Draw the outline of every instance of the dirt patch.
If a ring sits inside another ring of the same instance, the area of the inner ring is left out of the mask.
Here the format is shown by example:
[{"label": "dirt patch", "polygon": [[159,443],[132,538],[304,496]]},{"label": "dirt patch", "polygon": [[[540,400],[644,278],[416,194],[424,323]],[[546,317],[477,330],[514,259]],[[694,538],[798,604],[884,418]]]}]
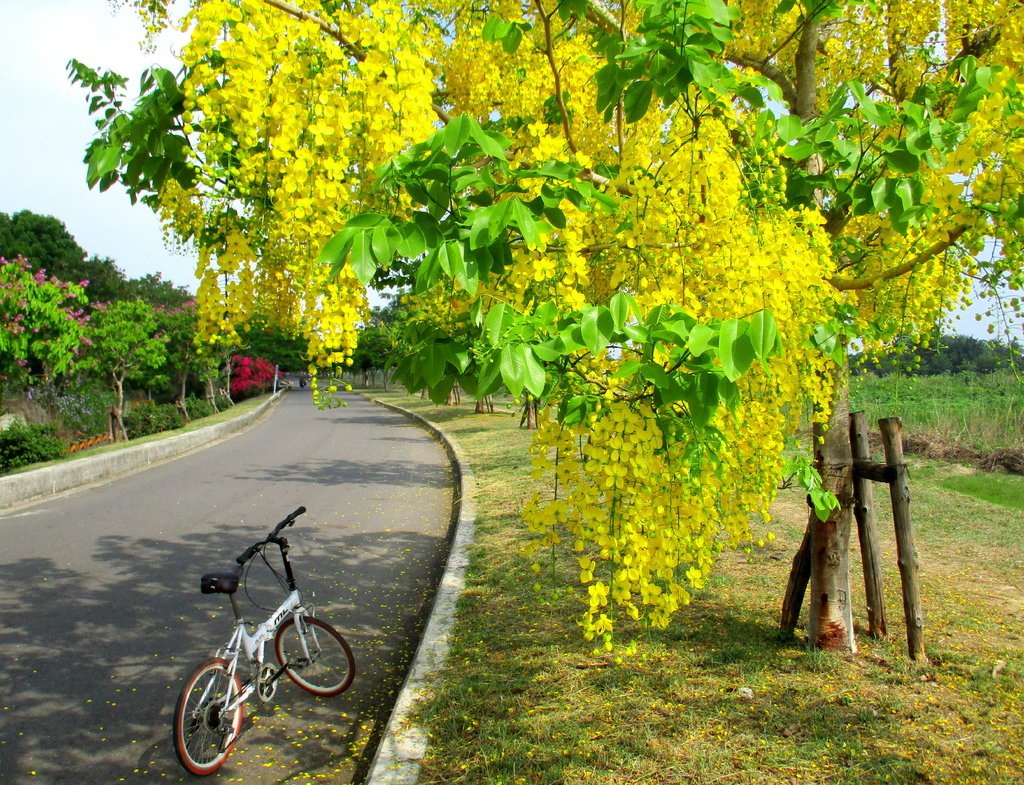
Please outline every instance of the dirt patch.
[{"label": "dirt patch", "polygon": [[[964,445],[950,444],[926,435],[910,434],[904,433],[903,438],[904,453],[926,458],[954,462],[966,463],[985,471],[1004,471],[1011,474],[1024,475],[1024,449],[1002,449],[990,451],[982,451]],[[882,447],[881,436],[872,432],[870,442],[872,451],[880,451]]]}]

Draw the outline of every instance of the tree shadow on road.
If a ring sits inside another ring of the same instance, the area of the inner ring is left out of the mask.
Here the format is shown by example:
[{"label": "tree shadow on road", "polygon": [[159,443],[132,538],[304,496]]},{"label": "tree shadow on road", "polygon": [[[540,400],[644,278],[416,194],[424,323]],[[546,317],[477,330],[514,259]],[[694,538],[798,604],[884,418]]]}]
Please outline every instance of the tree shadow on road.
[{"label": "tree shadow on road", "polygon": [[[225,568],[252,539],[252,527],[226,524],[207,534],[160,538],[123,535],[103,537],[91,557],[107,575],[102,580],[39,557],[5,565],[0,573],[0,651],[10,652],[0,673],[0,782],[21,784],[35,772],[39,782],[191,781],[177,764],[170,741],[172,711],[182,680],[229,636],[231,614],[224,597],[200,595],[197,579],[204,572]],[[357,781],[365,776],[377,742],[414,651],[440,575],[448,544],[446,531],[436,538],[408,531],[354,532],[326,527],[301,532],[297,524],[295,567],[301,588],[316,591],[319,613],[347,637],[356,656],[357,678],[351,690],[334,699],[314,699],[284,679],[271,705],[250,704],[254,712],[231,758],[212,780],[240,777],[248,783],[287,782],[327,777],[336,782]],[[265,567],[248,576],[254,599],[273,599],[273,577]]]}]

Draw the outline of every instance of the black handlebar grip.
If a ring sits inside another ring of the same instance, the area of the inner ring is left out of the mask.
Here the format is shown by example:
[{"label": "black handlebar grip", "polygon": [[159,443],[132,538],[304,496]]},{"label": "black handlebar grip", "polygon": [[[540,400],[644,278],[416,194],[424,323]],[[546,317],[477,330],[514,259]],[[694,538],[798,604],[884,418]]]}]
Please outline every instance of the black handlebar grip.
[{"label": "black handlebar grip", "polygon": [[303,506],[299,506],[292,514],[288,516],[292,523],[294,523],[294,519],[306,512],[306,508]]},{"label": "black handlebar grip", "polygon": [[240,565],[244,565],[253,555],[261,544],[255,544],[246,549],[235,561]]}]

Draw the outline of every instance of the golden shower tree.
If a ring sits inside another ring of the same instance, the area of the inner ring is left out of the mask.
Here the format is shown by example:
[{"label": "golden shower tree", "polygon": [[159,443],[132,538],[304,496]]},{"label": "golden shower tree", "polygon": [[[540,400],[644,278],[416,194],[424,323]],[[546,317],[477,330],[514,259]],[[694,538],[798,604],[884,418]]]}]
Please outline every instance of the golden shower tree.
[{"label": "golden shower tree", "polygon": [[403,381],[442,399],[456,382],[482,396],[502,385],[545,406],[533,447],[535,466],[551,483],[523,509],[536,548],[568,549],[578,559],[584,636],[610,647],[617,613],[661,627],[707,576],[721,548],[748,539],[750,515],[766,515],[780,478],[783,449],[805,410],[813,413],[817,473],[805,473],[817,504],[807,529],[812,565],[811,643],[853,647],[846,560],[850,526],[849,461],[845,451],[845,346],[854,338],[870,348],[898,337],[922,338],[979,283],[990,290],[1021,285],[1023,109],[1020,87],[1024,8],[1018,0],[637,0],[615,3],[598,0],[351,0],[192,0],[179,21],[161,0],[133,0],[154,35],[171,23],[187,32],[179,73],[154,68],[144,75],[139,100],[125,104],[123,78],[72,62],[73,77],[90,89],[99,132],[87,154],[90,182],[104,188],[117,180],[161,215],[170,234],[200,250],[199,303],[206,337],[229,337],[255,315],[294,325],[308,336],[312,366],[344,365],[366,309],[365,286],[411,286],[409,353],[400,370]]}]

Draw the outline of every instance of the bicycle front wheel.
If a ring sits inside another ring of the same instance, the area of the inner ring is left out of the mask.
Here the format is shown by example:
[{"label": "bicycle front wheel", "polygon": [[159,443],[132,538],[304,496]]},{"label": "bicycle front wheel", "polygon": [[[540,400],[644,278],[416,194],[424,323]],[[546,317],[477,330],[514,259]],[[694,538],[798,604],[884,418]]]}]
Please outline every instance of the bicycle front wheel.
[{"label": "bicycle front wheel", "polygon": [[310,693],[321,696],[335,696],[346,690],[351,684],[355,675],[355,663],[350,647],[344,639],[331,625],[315,617],[302,616],[297,623],[294,617],[286,621],[278,628],[275,638],[275,650],[278,660],[289,677],[299,686]]},{"label": "bicycle front wheel", "polygon": [[224,711],[225,706],[241,692],[241,684],[237,674],[230,674],[228,661],[221,659],[214,659],[198,667],[186,681],[179,695],[174,714],[173,729],[174,748],[181,765],[193,775],[202,776],[212,774],[220,768],[231,752],[240,732],[243,716],[242,703],[231,711]]}]

